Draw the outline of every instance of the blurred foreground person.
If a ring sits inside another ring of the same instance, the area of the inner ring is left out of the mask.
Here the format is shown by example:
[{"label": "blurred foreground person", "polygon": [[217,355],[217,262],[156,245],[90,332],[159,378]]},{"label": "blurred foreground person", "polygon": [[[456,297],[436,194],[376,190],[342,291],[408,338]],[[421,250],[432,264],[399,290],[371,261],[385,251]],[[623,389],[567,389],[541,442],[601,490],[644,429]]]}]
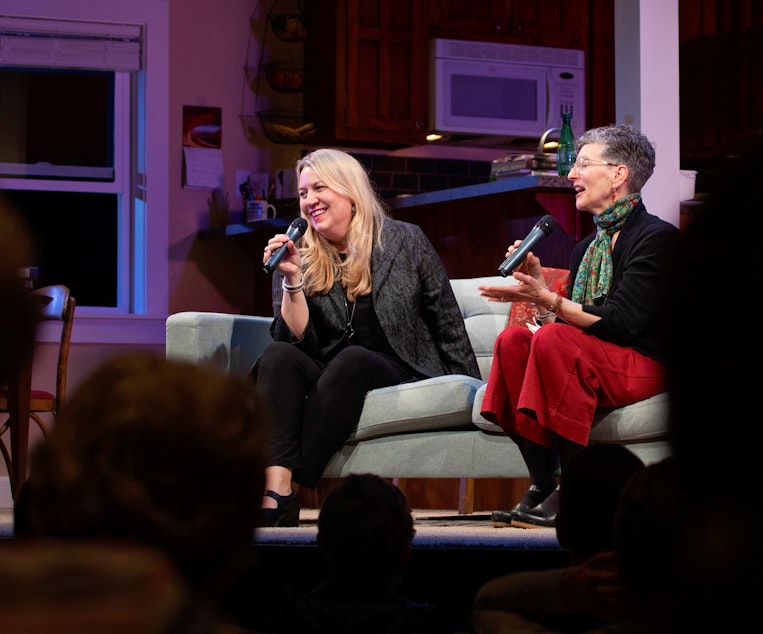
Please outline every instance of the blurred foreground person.
[{"label": "blurred foreground person", "polygon": [[117,355],[101,363],[69,398],[48,438],[37,445],[31,457],[29,478],[22,488],[14,513],[17,537],[69,540],[110,540],[142,543],[167,554],[192,590],[195,603],[219,614],[223,622],[235,619],[222,608],[225,595],[254,564],[253,538],[264,484],[265,445],[269,413],[249,380],[241,377],[144,352]]},{"label": "blurred foreground person", "polygon": [[645,468],[643,462],[623,445],[601,444],[586,447],[570,459],[565,485],[560,491],[560,508],[557,519],[556,531],[560,545],[569,551],[570,565],[564,568],[510,573],[487,582],[476,593],[471,622],[478,634],[490,634],[576,632],[626,633],[632,631],[625,625],[629,616],[630,604],[618,568],[613,530],[613,523],[620,494],[632,476]]},{"label": "blurred foreground person", "polygon": [[[683,631],[743,631],[759,619],[759,604],[763,591],[763,489],[760,485],[760,449],[755,434],[760,383],[756,369],[763,351],[763,331],[748,314],[763,286],[757,276],[763,231],[763,207],[758,198],[757,185],[760,181],[759,148],[763,137],[756,138],[739,155],[727,157],[717,169],[703,205],[695,207],[674,262],[670,269],[668,305],[665,317],[665,339],[673,446],[681,482],[677,572],[677,580],[672,592],[676,600],[673,626]],[[699,304],[708,313],[686,315],[686,307]]]},{"label": "blurred foreground person", "polygon": [[2,297],[2,310],[0,310],[0,340],[3,344],[0,348],[0,384],[6,383],[17,373],[20,361],[27,358],[32,354],[38,311],[21,276],[21,270],[34,264],[34,255],[33,240],[26,224],[18,212],[7,203],[0,191],[0,297]]}]

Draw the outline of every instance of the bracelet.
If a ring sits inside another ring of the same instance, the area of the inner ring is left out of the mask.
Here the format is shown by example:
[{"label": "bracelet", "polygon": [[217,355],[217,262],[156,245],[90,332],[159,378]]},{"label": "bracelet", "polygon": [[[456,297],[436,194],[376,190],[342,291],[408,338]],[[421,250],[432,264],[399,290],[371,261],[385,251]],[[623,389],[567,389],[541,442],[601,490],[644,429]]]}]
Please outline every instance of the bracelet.
[{"label": "bracelet", "polygon": [[555,292],[555,299],[552,306],[551,305],[548,309],[551,314],[556,314],[560,310],[562,302],[562,296]]},{"label": "bracelet", "polygon": [[304,284],[304,279],[301,279],[297,285],[290,286],[292,285],[286,285],[285,278],[282,282],[282,288],[285,292],[292,293],[300,292],[303,288]]},{"label": "bracelet", "polygon": [[555,316],[555,312],[549,312],[547,313],[542,315],[540,314],[536,314],[536,319],[541,320],[545,320]]},{"label": "bracelet", "polygon": [[[537,305],[536,302],[530,302],[530,306],[533,308],[536,308]],[[546,287],[546,289],[544,289],[550,292],[551,292],[549,287]]]}]

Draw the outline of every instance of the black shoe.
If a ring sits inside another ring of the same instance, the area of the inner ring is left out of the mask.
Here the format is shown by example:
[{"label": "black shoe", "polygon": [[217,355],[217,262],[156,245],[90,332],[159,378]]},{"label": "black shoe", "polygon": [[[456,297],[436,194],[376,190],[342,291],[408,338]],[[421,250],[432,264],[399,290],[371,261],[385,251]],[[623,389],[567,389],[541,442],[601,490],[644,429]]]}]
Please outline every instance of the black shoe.
[{"label": "black shoe", "polygon": [[511,526],[514,513],[520,511],[528,511],[538,505],[549,496],[552,491],[548,491],[541,489],[538,485],[532,484],[525,493],[520,501],[510,511],[500,510],[494,511],[491,516],[492,525],[497,528],[506,527]]},{"label": "black shoe", "polygon": [[264,495],[276,500],[278,506],[274,509],[270,508],[261,508],[257,526],[260,527],[297,527],[299,523],[300,505],[295,492],[292,492],[289,496],[280,495],[270,490],[266,490]]},{"label": "black shoe", "polygon": [[559,487],[540,504],[527,510],[519,510],[512,513],[512,517],[511,526],[524,528],[555,527],[556,518],[559,506],[558,500],[559,494]]}]

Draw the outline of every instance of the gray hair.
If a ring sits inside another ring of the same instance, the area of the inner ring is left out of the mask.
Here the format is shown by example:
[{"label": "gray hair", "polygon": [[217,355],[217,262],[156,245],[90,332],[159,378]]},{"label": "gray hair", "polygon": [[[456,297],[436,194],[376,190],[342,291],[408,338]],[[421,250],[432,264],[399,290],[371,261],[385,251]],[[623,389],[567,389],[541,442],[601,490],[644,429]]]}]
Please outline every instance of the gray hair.
[{"label": "gray hair", "polygon": [[614,163],[625,165],[629,171],[628,185],[632,193],[640,192],[642,188],[654,171],[655,163],[655,150],[651,141],[643,134],[633,127],[621,124],[614,124],[588,130],[575,140],[576,154],[584,144],[599,144],[603,147],[601,154],[602,159]]}]

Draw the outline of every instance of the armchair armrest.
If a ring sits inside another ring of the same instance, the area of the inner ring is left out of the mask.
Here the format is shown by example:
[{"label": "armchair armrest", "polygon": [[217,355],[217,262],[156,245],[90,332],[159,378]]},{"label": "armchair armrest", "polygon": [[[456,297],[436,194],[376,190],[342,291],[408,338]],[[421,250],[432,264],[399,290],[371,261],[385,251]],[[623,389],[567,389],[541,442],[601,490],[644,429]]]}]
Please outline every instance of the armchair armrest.
[{"label": "armchair armrest", "polygon": [[220,369],[240,374],[248,373],[255,361],[266,345],[273,341],[270,333],[271,317],[205,312],[186,311],[170,315],[166,322],[166,357],[183,359],[198,363],[209,364]]}]

